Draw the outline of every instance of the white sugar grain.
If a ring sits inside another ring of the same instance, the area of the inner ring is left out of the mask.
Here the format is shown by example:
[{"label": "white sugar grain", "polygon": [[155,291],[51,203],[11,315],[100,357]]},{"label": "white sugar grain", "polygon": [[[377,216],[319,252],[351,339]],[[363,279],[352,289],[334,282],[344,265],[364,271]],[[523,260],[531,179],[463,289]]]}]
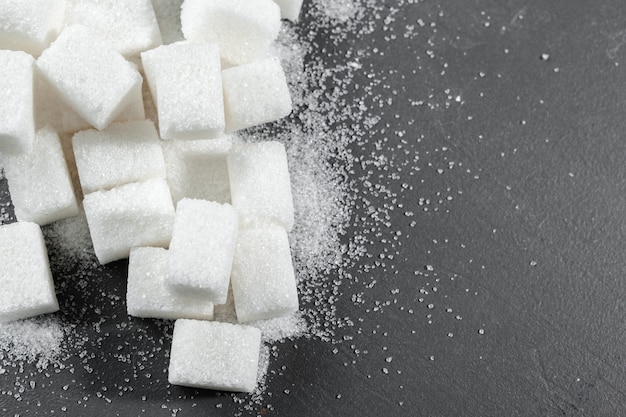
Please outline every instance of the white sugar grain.
[{"label": "white sugar grain", "polygon": [[57,363],[62,357],[64,351],[63,342],[69,328],[56,318],[36,318],[0,324],[0,359],[5,367],[13,366],[18,362],[34,363],[38,369],[46,369],[50,364]]}]

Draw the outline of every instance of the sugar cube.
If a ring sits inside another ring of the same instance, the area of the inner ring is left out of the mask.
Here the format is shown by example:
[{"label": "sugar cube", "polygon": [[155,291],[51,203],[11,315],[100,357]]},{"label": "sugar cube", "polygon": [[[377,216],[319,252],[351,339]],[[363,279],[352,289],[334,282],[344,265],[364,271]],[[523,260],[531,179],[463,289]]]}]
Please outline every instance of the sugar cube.
[{"label": "sugar cube", "polygon": [[5,322],[57,311],[59,307],[56,296],[46,248],[40,227],[36,224],[28,222],[18,222],[0,226],[0,288],[0,321]]},{"label": "sugar cube", "polygon": [[[67,104],[62,100],[57,92],[37,70],[35,73],[35,124],[37,128],[50,127],[60,134],[67,133],[74,133],[78,131],[91,128],[91,125],[86,121]],[[122,121],[145,120],[145,116],[143,99],[141,90],[133,90],[132,93],[131,101],[114,121]]]},{"label": "sugar cube", "polygon": [[157,108],[160,134],[163,139],[203,139],[219,136],[225,128],[220,59],[217,45],[210,44],[177,43],[160,47],[141,54],[143,67],[154,100]]},{"label": "sugar cube", "polygon": [[0,154],[12,154],[30,151],[32,147],[35,131],[33,109],[33,85],[34,81],[33,66],[33,58],[24,52],[16,51],[0,50]]},{"label": "sugar cube", "polygon": [[206,294],[207,298],[215,304],[222,304],[226,302],[238,225],[237,216],[232,206],[203,200],[183,199],[177,203],[171,242],[168,266],[167,284],[179,291],[202,293]]},{"label": "sugar cube", "polygon": [[153,178],[165,178],[165,164],[158,134],[151,120],[113,123],[102,131],[91,129],[78,132],[74,135],[72,140],[74,153],[83,193],[87,194],[99,190],[105,190],[125,184],[147,180]]},{"label": "sugar cube", "polygon": [[218,43],[222,61],[225,66],[235,66],[251,62],[268,56],[271,43],[276,39],[280,29],[280,8],[271,0],[185,0],[182,5],[181,12],[181,21],[182,31],[186,39],[195,42]]},{"label": "sugar cube", "polygon": [[17,50],[24,51],[36,57],[58,36],[64,22],[65,0],[0,0],[0,49]]},{"label": "sugar cube", "polygon": [[255,62],[227,69],[222,72],[226,126],[226,131],[230,132],[277,120],[288,115],[292,109],[292,103],[289,90],[285,76],[279,60],[276,56]]},{"label": "sugar cube", "polygon": [[278,142],[269,141],[263,142],[234,145],[227,158],[231,196],[232,203],[239,214],[243,225],[266,223],[274,223],[282,226],[290,232],[294,223],[294,211],[287,157],[284,146]]},{"label": "sugar cube", "polygon": [[60,134],[65,133],[72,133],[81,130],[91,128],[91,125],[79,115],[67,104],[62,100],[57,92],[43,76],[36,70],[35,75],[34,93],[35,99],[35,124],[36,128],[50,127]]},{"label": "sugar cube", "polygon": [[293,22],[297,21],[299,16],[303,1],[304,0],[274,0],[274,2],[278,4],[280,8],[281,14],[281,18],[289,20]]},{"label": "sugar cube", "polygon": [[103,129],[123,111],[141,91],[142,78],[136,69],[107,42],[92,30],[80,25],[66,27],[53,44],[36,60],[36,67],[64,101],[68,104],[82,117],[97,129]]},{"label": "sugar cube", "polygon": [[166,182],[162,179],[153,179],[142,182],[128,184],[106,191],[97,191],[85,196],[83,204],[96,256],[102,265],[129,256],[131,248],[142,246],[166,247],[170,242],[174,217],[174,208]]},{"label": "sugar cube", "polygon": [[200,294],[184,294],[172,291],[165,283],[167,272],[168,251],[164,248],[146,247],[132,249],[130,253],[128,271],[127,300],[127,310],[129,315],[148,318],[175,319],[184,318],[204,320],[211,320],[213,316],[213,304]]},{"label": "sugar cube", "polygon": [[67,0],[66,25],[81,24],[95,30],[115,48],[121,54],[131,56],[155,47],[161,44],[161,36],[158,24],[152,4],[150,0],[121,1],[117,0]]},{"label": "sugar cube", "polygon": [[238,322],[247,322],[268,319],[283,316],[298,310],[298,301],[296,281],[291,256],[287,234],[283,227],[272,225],[265,227],[239,230],[233,261],[231,279],[233,293]]},{"label": "sugar cube", "polygon": [[46,128],[37,131],[32,151],[14,155],[7,155],[2,158],[16,217],[20,221],[26,221],[44,225],[59,220],[77,215],[79,210],[68,169],[58,135],[53,131]]},{"label": "sugar cube", "polygon": [[230,203],[230,191],[226,158],[232,144],[232,136],[226,136],[218,139],[206,140],[180,140],[162,141],[163,154],[165,158],[167,178],[174,204],[184,198],[202,199],[222,203]]},{"label": "sugar cube", "polygon": [[261,339],[261,331],[254,327],[225,323],[180,319],[175,322],[170,357],[168,380],[169,384],[209,389],[244,392],[251,392],[255,389],[257,376]]}]

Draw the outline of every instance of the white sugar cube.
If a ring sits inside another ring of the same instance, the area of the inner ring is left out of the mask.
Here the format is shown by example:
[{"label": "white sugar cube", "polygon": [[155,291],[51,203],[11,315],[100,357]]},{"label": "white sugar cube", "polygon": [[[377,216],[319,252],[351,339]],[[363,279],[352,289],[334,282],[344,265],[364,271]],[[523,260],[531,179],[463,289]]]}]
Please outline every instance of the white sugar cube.
[{"label": "white sugar cube", "polygon": [[232,136],[226,136],[218,139],[206,140],[182,140],[162,141],[163,154],[165,158],[167,178],[174,204],[184,198],[202,199],[222,203],[230,203],[230,191],[226,159],[232,144]]},{"label": "white sugar cube", "polygon": [[87,194],[95,191],[108,189],[133,182],[144,181],[153,178],[165,178],[165,165],[159,137],[152,121],[145,120],[131,122],[113,123],[105,129],[100,131],[92,129],[79,132],[75,134],[72,140],[74,153],[83,193]]},{"label": "white sugar cube", "polygon": [[266,59],[224,70],[222,74],[226,123],[226,131],[230,132],[277,120],[288,115],[292,109],[292,103],[288,86],[282,67],[278,58],[272,57]]},{"label": "white sugar cube", "polygon": [[36,57],[58,36],[64,21],[65,0],[0,0],[0,49],[22,50]]},{"label": "white sugar cube", "polygon": [[253,392],[256,385],[261,339],[261,331],[254,327],[224,323],[181,319],[175,322],[170,357],[168,380],[169,384],[209,389],[244,392]]},{"label": "white sugar cube", "polygon": [[128,272],[127,299],[127,310],[129,315],[148,318],[175,319],[184,318],[204,320],[213,320],[213,304],[207,301],[205,297],[195,294],[182,294],[171,290],[165,283],[167,272],[168,251],[163,248],[143,247],[141,248],[133,248],[130,253]]},{"label": "white sugar cube", "polygon": [[168,267],[167,284],[179,291],[203,293],[215,304],[222,304],[226,302],[238,225],[237,216],[232,206],[203,200],[183,199],[177,203],[171,242]]},{"label": "white sugar cube", "polygon": [[24,52],[0,50],[0,154],[13,154],[28,151],[32,148],[35,131],[33,108],[33,87],[34,83],[33,64],[33,58]]},{"label": "white sugar cube", "polygon": [[42,75],[55,89],[59,96],[90,124],[98,129],[103,129],[121,113],[141,92],[142,78],[135,68],[108,43],[92,30],[80,25],[75,25],[66,28],[52,45],[42,53],[36,62],[36,66]]},{"label": "white sugar cube", "polygon": [[61,99],[56,91],[44,77],[36,70],[35,77],[35,126],[38,128],[50,127],[60,134],[65,133],[72,133],[81,130],[91,128],[91,125],[79,115],[67,104]]},{"label": "white sugar cube", "polygon": [[233,146],[227,158],[232,203],[239,214],[243,225],[267,223],[274,223],[282,226],[290,232],[294,223],[294,211],[289,172],[285,148],[280,142],[265,142],[242,144]]},{"label": "white sugar cube", "polygon": [[166,247],[170,242],[174,217],[174,208],[166,182],[161,179],[154,179],[143,182],[127,184],[107,191],[99,191],[86,195],[83,202],[85,212],[96,256],[101,264],[105,264],[120,259],[128,257],[132,247],[149,246]]},{"label": "white sugar cube", "polygon": [[281,14],[281,18],[289,20],[293,22],[297,21],[299,16],[303,1],[304,0],[274,0],[274,2],[278,4],[280,8]]},{"label": "white sugar cube", "polygon": [[50,129],[44,129],[37,131],[31,152],[14,155],[7,155],[2,159],[16,216],[19,221],[26,221],[44,225],[59,220],[77,215],[79,211],[69,172],[58,135]]},{"label": "white sugar cube", "polygon": [[223,64],[227,66],[235,66],[251,62],[268,56],[271,43],[276,39],[280,29],[280,8],[271,0],[184,0],[181,11],[181,19],[182,31],[186,39],[195,42],[218,43]]},{"label": "white sugar cube", "polygon": [[59,309],[48,259],[47,251],[40,228],[37,224],[26,222],[18,222],[0,226],[0,290],[0,321],[5,322],[53,312]]},{"label": "white sugar cube", "polygon": [[95,30],[119,52],[124,55],[130,56],[155,47],[161,44],[161,36],[157,20],[150,0],[121,1],[117,0],[67,0],[66,25],[81,24]]},{"label": "white sugar cube", "polygon": [[151,0],[161,33],[163,45],[165,45],[185,40],[184,39],[181,28],[180,16],[183,0]]},{"label": "white sugar cube", "polygon": [[220,61],[218,47],[214,44],[200,44],[179,43],[159,47],[141,54],[143,67],[158,112],[159,128],[162,139],[203,139],[219,136],[224,130],[225,124]]},{"label": "white sugar cube", "polygon": [[[35,124],[37,128],[50,127],[60,134],[65,133],[74,133],[78,131],[91,128],[91,125],[62,100],[57,92],[39,72],[35,72]],[[133,90],[133,96],[130,103],[120,114],[114,121],[122,121],[145,120],[145,116],[143,98],[140,90]]]},{"label": "white sugar cube", "polygon": [[237,316],[239,322],[247,322],[284,316],[298,310],[298,301],[296,281],[291,256],[287,234],[284,228],[272,225],[266,227],[240,230],[238,234],[231,276],[233,294]]}]

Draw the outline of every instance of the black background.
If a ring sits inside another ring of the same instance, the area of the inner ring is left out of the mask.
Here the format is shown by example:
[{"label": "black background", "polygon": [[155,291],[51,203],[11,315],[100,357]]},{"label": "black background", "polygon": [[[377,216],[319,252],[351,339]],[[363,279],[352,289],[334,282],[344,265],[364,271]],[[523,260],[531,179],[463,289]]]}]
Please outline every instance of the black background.
[{"label": "black background", "polygon": [[[103,312],[83,311],[93,372],[85,372],[79,357],[67,359],[76,365],[76,372],[31,376],[43,382],[17,402],[6,395],[0,396],[0,407],[8,415],[129,416],[133,415],[178,416],[241,415],[313,416],[318,415],[497,416],[623,416],[626,402],[626,333],[624,303],[626,262],[623,218],[626,213],[626,73],[626,6],[622,1],[536,0],[381,2],[365,11],[365,21],[375,29],[369,34],[351,33],[344,42],[332,42],[324,30],[315,38],[320,48],[309,59],[323,59],[331,65],[357,53],[361,65],[348,94],[367,105],[366,116],[379,116],[381,121],[356,138],[350,149],[362,162],[354,165],[352,177],[359,191],[353,225],[345,239],[365,236],[367,252],[341,283],[336,316],[349,318],[355,325],[337,329],[334,343],[313,338],[277,344],[278,357],[270,363],[269,386],[260,405],[241,394],[239,405],[227,394],[168,386],[166,376],[168,340],[163,341],[163,355],[141,355],[142,348],[150,352],[171,323],[126,318],[124,304],[94,291],[91,300],[83,300],[69,281],[57,275],[61,303],[103,303]],[[125,261],[105,267],[89,284],[104,286],[106,294],[124,294]],[[154,370],[150,377],[114,359],[119,345],[138,354],[134,361]],[[0,375],[4,391],[23,373]],[[309,14],[298,24],[303,33],[315,22]],[[100,334],[89,333],[100,316],[105,317]],[[375,208],[376,220],[366,209],[366,203]],[[355,127],[364,127],[363,119],[354,119]]]}]

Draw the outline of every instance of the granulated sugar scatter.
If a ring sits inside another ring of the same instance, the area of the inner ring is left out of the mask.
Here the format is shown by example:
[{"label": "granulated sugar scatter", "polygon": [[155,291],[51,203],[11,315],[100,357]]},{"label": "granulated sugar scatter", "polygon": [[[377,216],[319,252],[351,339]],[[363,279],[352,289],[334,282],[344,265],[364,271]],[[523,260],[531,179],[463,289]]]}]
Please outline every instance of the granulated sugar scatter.
[{"label": "granulated sugar scatter", "polygon": [[62,358],[65,333],[69,330],[58,320],[49,318],[47,319],[32,319],[0,324],[0,356],[4,366],[11,366],[18,362],[35,363],[38,369],[46,369],[50,363],[59,364],[58,360]]},{"label": "granulated sugar scatter", "polygon": [[79,215],[53,223],[44,227],[43,230],[44,236],[47,242],[50,259],[54,264],[55,269],[65,268],[66,269],[78,266],[84,269],[98,266],[93,249],[86,219],[82,209]]}]

